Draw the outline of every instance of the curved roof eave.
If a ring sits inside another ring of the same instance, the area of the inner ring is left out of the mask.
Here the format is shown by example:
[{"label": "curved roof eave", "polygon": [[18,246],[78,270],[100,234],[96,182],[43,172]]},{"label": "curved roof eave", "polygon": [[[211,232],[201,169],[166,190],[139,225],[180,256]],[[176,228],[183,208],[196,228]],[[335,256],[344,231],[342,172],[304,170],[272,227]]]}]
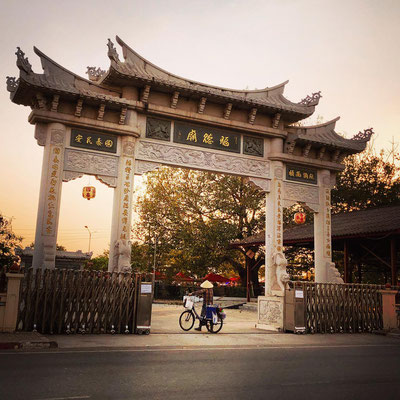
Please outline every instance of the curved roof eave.
[{"label": "curved roof eave", "polygon": [[122,48],[124,58],[126,62],[134,64],[142,64],[141,67],[149,66],[157,72],[165,76],[165,78],[174,78],[187,84],[198,85],[203,87],[210,88],[233,93],[253,95],[267,95],[260,98],[265,98],[269,95],[274,95],[283,94],[285,85],[289,82],[289,79],[277,85],[271,87],[267,87],[263,89],[251,90],[241,90],[221,87],[212,85],[208,85],[203,83],[188,79],[182,77],[171,73],[155,65],[140,55],[130,47],[118,36],[116,36],[116,41]]}]

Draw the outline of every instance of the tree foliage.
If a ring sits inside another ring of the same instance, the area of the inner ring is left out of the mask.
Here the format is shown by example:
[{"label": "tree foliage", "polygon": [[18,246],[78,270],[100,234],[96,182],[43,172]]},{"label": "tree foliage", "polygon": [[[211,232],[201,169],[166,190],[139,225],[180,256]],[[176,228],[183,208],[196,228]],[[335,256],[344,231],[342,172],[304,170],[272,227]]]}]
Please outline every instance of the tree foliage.
[{"label": "tree foliage", "polygon": [[391,162],[387,160],[387,156],[383,150],[377,155],[370,148],[365,152],[347,157],[344,161],[345,169],[337,175],[336,187],[332,191],[332,211],[333,213],[354,211],[379,206],[400,204],[400,169],[395,162]]},{"label": "tree foliage", "polygon": [[0,267],[9,268],[12,264],[15,259],[15,248],[22,242],[22,237],[16,235],[12,230],[11,222],[4,217],[4,216],[0,214]]},{"label": "tree foliage", "polygon": [[146,192],[138,198],[137,207],[139,218],[135,233],[137,238],[148,247],[147,264],[152,268],[155,254],[157,267],[165,267],[166,274],[174,274],[181,271],[200,278],[210,271],[225,272],[232,270],[244,276],[243,252],[229,247],[230,242],[235,239],[242,239],[258,232],[264,228],[264,196],[262,192],[238,177],[180,169],[163,168],[158,171],[148,174],[146,182]]}]

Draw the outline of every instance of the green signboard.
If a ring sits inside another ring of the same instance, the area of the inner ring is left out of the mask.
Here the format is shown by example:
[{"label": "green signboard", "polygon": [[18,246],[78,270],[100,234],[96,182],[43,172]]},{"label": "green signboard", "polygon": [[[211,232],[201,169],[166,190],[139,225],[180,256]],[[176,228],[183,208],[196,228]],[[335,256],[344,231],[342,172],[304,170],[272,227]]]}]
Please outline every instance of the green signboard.
[{"label": "green signboard", "polygon": [[240,153],[240,134],[232,133],[232,132],[214,128],[178,122],[175,122],[174,127],[174,133],[173,140],[174,142],[194,146],[220,150],[231,152]]},{"label": "green signboard", "polygon": [[94,150],[112,153],[116,153],[117,149],[117,137],[113,135],[104,134],[76,129],[72,129],[70,145],[74,147],[84,148]]},{"label": "green signboard", "polygon": [[288,180],[301,182],[313,184],[317,184],[317,170],[315,169],[310,168],[306,168],[299,166],[290,165],[286,165],[286,179]]}]

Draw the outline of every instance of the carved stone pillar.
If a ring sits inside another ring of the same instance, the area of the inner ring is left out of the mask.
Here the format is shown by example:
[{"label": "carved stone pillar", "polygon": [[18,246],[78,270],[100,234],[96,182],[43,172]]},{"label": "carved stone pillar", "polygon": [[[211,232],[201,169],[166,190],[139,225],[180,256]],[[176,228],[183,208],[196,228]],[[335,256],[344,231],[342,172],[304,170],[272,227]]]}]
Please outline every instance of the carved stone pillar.
[{"label": "carved stone pillar", "polygon": [[130,136],[121,137],[121,154],[119,159],[118,176],[117,185],[114,191],[112,222],[108,271],[126,272],[130,270],[130,260],[131,244],[130,240],[131,232],[132,203],[135,165],[134,152],[136,139]]},{"label": "carved stone pillar", "polygon": [[275,268],[274,257],[275,253],[283,253],[283,199],[283,164],[280,162],[274,162],[272,169],[274,175],[272,180],[270,192],[266,194],[266,236],[265,241],[266,245],[265,250],[266,266],[265,289],[265,295],[272,295],[274,291],[280,291],[277,281]]},{"label": "carved stone pillar", "polygon": [[272,168],[273,178],[271,184],[270,191],[266,196],[266,227],[265,250],[265,268],[266,272],[265,281],[265,296],[259,296],[258,301],[258,320],[257,327],[261,329],[274,330],[281,330],[283,327],[283,281],[287,277],[286,270],[286,261],[283,251],[283,166],[282,162],[272,162]]},{"label": "carved stone pillar", "polygon": [[42,171],[37,219],[33,260],[33,268],[55,268],[55,259],[61,194],[65,144],[66,136],[66,127],[58,123],[51,123],[49,124],[37,124],[35,130],[35,137],[40,145],[44,147]]},{"label": "carved stone pillar", "polygon": [[331,231],[331,178],[329,170],[321,170],[318,174],[320,207],[318,212],[314,213],[314,241],[315,263],[315,281],[319,283],[334,281],[330,276],[334,268],[334,264],[332,267],[332,254]]}]

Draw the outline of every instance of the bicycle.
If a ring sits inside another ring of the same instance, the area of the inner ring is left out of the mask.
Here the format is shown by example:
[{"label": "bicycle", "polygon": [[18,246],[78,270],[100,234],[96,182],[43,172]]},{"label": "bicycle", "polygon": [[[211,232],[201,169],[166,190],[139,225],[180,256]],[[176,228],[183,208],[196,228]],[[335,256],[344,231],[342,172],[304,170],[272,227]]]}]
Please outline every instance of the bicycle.
[{"label": "bicycle", "polygon": [[196,318],[200,321],[205,323],[207,330],[211,333],[217,333],[221,330],[223,325],[223,321],[226,316],[221,307],[217,306],[211,306],[215,309],[210,309],[211,312],[208,317],[203,317],[198,314],[194,306],[196,302],[194,296],[184,296],[184,306],[186,310],[182,312],[179,319],[179,323],[182,330],[187,331],[193,328]]}]

